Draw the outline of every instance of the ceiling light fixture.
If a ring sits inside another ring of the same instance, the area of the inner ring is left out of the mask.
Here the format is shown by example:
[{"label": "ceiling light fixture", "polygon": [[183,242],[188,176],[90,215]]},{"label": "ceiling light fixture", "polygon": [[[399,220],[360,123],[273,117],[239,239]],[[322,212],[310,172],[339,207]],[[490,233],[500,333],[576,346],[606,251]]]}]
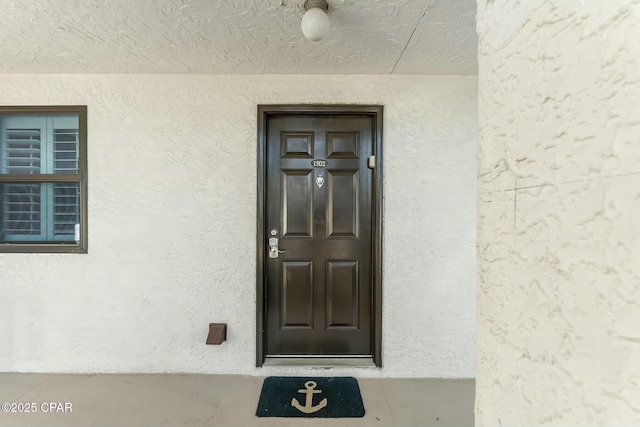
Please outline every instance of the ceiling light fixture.
[{"label": "ceiling light fixture", "polygon": [[330,21],[326,13],[328,9],[328,4],[326,0],[306,0],[304,7],[306,11],[302,18],[301,27],[303,33],[306,38],[311,41],[318,41],[325,37],[328,33],[330,28]]}]

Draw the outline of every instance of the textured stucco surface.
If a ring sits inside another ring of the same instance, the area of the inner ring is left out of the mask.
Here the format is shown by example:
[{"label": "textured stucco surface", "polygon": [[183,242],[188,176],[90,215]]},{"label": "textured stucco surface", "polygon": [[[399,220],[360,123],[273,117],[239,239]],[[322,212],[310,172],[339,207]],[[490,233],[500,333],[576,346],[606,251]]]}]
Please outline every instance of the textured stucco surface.
[{"label": "textured stucco surface", "polygon": [[[421,74],[436,75],[459,74],[477,74],[477,48],[478,38],[475,30],[476,0],[430,0],[429,6],[426,10],[425,15],[420,21],[393,71],[396,74]],[[387,2],[377,2],[382,5]]]},{"label": "textured stucco surface", "polygon": [[98,73],[307,74],[414,74],[477,75],[477,39],[474,20],[475,0],[330,0],[331,33],[322,41],[313,43],[304,39],[300,27],[304,0],[119,0],[97,1],[69,0],[3,1],[0,16],[0,73]]},{"label": "textured stucco surface", "polygon": [[478,5],[479,57],[479,103],[478,342],[476,421],[478,426],[605,425],[640,425],[640,221],[640,110],[640,2],[627,0],[574,2],[555,0],[517,2],[480,0]]},{"label": "textured stucco surface", "polygon": [[[0,254],[0,371],[103,372],[181,372],[265,374],[309,372],[305,369],[255,368],[256,105],[276,103],[367,103],[384,105],[385,202],[383,342],[384,368],[357,370],[358,376],[420,377],[473,377],[475,373],[475,281],[477,79],[472,77],[346,76],[297,76],[5,75],[0,78],[0,98],[3,104],[87,104],[89,141],[89,254],[81,255]],[[229,322],[228,341],[221,346],[204,346],[208,322]],[[340,374],[349,370],[317,371],[318,374]]]}]

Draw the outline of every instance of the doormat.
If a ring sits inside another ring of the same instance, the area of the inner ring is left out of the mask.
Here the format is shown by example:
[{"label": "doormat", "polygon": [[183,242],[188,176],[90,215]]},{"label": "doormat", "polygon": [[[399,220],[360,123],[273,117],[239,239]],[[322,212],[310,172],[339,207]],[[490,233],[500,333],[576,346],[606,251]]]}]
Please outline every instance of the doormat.
[{"label": "doormat", "polygon": [[256,413],[257,417],[292,417],[315,418],[348,418],[363,417],[365,413],[364,407],[358,383],[354,377],[268,377],[264,381]]}]

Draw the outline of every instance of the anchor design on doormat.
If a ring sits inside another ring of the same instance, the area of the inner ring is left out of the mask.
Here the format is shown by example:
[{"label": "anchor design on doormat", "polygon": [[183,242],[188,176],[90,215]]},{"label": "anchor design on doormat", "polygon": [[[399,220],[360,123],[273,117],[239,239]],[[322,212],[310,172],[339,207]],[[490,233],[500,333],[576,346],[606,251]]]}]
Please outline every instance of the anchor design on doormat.
[{"label": "anchor design on doormat", "polygon": [[307,381],[304,385],[306,389],[299,389],[298,392],[306,395],[306,399],[305,406],[301,405],[296,398],[292,398],[291,405],[300,411],[304,413],[309,414],[314,413],[327,406],[327,398],[322,399],[318,405],[313,406],[313,395],[317,394],[322,392],[322,390],[315,390],[317,383],[313,381]]}]

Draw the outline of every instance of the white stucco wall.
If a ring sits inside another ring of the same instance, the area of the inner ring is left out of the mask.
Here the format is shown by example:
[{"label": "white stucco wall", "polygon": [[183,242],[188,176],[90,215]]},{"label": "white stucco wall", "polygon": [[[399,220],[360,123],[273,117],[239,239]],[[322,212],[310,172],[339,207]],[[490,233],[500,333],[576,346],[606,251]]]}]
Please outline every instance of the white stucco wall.
[{"label": "white stucco wall", "polygon": [[599,1],[530,0],[523,2],[479,0],[477,29],[480,35],[479,120],[479,214],[478,255],[479,259],[478,356],[476,426],[604,425],[615,426],[640,425],[640,112],[640,2],[631,0]]},{"label": "white stucco wall", "polygon": [[[361,376],[420,377],[473,377],[475,373],[475,283],[477,78],[471,77],[349,76],[7,75],[0,76],[0,98],[2,105],[88,104],[89,210],[89,255],[0,254],[0,371],[77,372],[176,372],[266,374],[302,372],[280,368],[255,369],[256,104],[284,103],[367,103],[384,105],[385,202],[383,347],[384,369],[355,370]],[[229,322],[228,341],[221,346],[204,346],[209,322]],[[332,374],[355,371],[335,370],[321,373]]]}]

